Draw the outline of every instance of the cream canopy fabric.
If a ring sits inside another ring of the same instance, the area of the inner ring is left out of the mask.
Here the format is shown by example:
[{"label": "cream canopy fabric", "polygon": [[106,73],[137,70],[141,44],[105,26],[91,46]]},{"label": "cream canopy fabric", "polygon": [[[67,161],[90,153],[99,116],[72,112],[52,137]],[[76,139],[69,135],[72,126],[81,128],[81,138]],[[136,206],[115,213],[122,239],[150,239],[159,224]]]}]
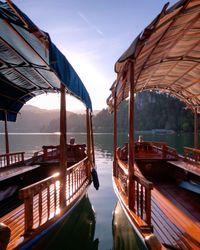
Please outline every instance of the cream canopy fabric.
[{"label": "cream canopy fabric", "polygon": [[112,92],[111,96],[107,100],[109,106],[112,110],[114,93],[116,90],[117,100],[117,105],[124,99],[128,97],[129,93],[129,79],[128,75],[130,70],[130,62],[132,62],[132,73],[134,71],[135,93],[147,90],[155,90],[168,93],[176,97],[182,101],[193,111],[197,108],[200,113],[200,0],[181,0],[171,8],[167,9],[168,4],[166,4],[160,14],[154,20],[134,41],[125,53],[119,59],[115,65],[115,70],[118,75],[117,79],[111,88]]}]

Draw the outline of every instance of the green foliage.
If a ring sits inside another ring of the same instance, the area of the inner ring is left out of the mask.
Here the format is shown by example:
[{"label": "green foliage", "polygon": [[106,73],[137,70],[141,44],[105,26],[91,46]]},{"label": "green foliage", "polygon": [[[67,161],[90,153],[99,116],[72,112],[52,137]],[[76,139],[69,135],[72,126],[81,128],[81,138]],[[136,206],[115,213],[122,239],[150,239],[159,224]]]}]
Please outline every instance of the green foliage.
[{"label": "green foliage", "polygon": [[[135,130],[139,131],[144,130],[160,129],[173,130],[177,132],[193,132],[193,128],[194,122],[193,113],[185,108],[184,104],[177,99],[165,94],[162,94],[154,92],[143,92],[137,94],[136,98],[135,107]],[[112,121],[113,115],[109,114],[107,110],[103,109],[98,115],[94,117],[94,124],[95,122],[94,131],[97,132],[111,132],[113,128],[112,127],[113,122]],[[129,110],[128,105],[128,101],[124,101],[118,108],[117,117],[117,126],[118,132],[128,132],[128,116]]]},{"label": "green foliage", "polygon": [[179,100],[168,95],[154,92],[144,92],[140,93],[136,96],[135,119],[135,129],[138,130],[164,129],[168,129],[176,131],[193,132],[193,123],[194,119],[191,111],[186,109],[183,103],[179,101]]},{"label": "green foliage", "polygon": [[98,114],[93,117],[93,128],[94,132],[112,132],[113,130],[113,118],[111,114],[109,113],[107,109],[103,109],[103,110],[98,113]]},{"label": "green foliage", "polygon": [[[80,114],[76,114],[71,112],[67,114],[67,131],[72,132],[86,132],[86,115]],[[58,118],[53,120],[47,125],[48,126],[42,128],[41,132],[55,132],[60,131],[60,127],[59,129],[60,123],[59,125],[60,120]]]}]

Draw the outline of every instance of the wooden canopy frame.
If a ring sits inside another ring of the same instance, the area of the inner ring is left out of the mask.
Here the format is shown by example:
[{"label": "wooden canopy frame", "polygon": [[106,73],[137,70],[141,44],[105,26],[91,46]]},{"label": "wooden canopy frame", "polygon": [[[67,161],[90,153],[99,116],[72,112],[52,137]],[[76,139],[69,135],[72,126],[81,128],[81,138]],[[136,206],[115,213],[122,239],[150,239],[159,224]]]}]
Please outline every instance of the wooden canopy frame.
[{"label": "wooden canopy frame", "polygon": [[112,93],[107,102],[112,111],[113,109],[114,88],[116,90],[117,106],[121,103],[120,102],[129,96],[130,88],[130,82],[128,81],[129,67],[129,61],[134,61],[133,67],[135,72],[134,76],[135,80],[135,85],[134,89],[135,93],[147,90],[154,90],[164,92],[176,97],[183,102],[189,108],[194,112],[200,113],[200,25],[200,2],[195,0],[182,0],[168,10],[166,5],[157,17],[134,41],[123,55],[119,59],[115,65],[115,70],[117,74],[117,79],[111,88]]},{"label": "wooden canopy frame", "polygon": [[[167,10],[168,4],[164,6],[161,12],[153,21],[133,42],[115,64],[115,70],[117,74],[117,78],[111,88],[111,95],[107,98],[107,103],[111,112],[116,110],[119,104],[125,99],[129,97],[131,103],[131,94],[150,90],[163,92],[175,97],[184,103],[194,114],[194,147],[198,149],[198,113],[200,113],[200,25],[200,2],[195,0],[181,0],[176,4]],[[134,86],[131,85],[131,80],[134,84]],[[130,109],[133,109],[130,104]]]}]

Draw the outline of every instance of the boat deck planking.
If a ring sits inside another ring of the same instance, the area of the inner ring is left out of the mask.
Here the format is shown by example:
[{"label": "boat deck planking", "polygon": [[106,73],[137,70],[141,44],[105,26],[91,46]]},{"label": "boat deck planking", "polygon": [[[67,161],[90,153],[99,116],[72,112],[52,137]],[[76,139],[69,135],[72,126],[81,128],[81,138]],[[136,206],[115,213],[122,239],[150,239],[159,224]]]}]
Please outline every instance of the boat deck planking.
[{"label": "boat deck planking", "polygon": [[[174,185],[169,188],[169,185],[165,185],[156,185],[152,192],[152,225],[153,223],[155,233],[160,241],[166,246],[172,246],[172,249],[179,249],[183,250],[190,249],[200,249],[200,243],[199,239],[200,231],[200,223],[199,225],[200,214],[198,210],[198,205],[200,201],[199,197],[195,200],[192,199],[195,194],[190,194],[191,199],[189,203],[185,203],[184,198],[183,200],[184,195],[180,196],[179,194],[182,192],[187,192],[187,191],[180,189]],[[197,212],[194,215],[194,210]],[[194,208],[190,210],[191,206]]]},{"label": "boat deck planking", "polygon": [[157,191],[161,193],[177,207],[187,215],[193,221],[200,226],[200,209],[199,211],[200,198],[199,194],[189,191],[178,186],[172,183],[166,183],[168,182],[164,183],[155,183],[155,187]]},{"label": "boat deck planking", "polygon": [[[200,212],[198,209],[200,202],[200,197],[196,194],[190,192],[171,184],[167,183],[161,185],[157,183],[152,191],[151,201],[152,207],[152,223],[154,232],[160,242],[166,247],[170,249],[174,249],[185,250],[191,249],[195,250],[200,249],[200,243],[199,239],[200,231]],[[120,184],[117,178],[113,177],[114,182],[116,186],[115,190],[119,195],[122,199],[122,203],[126,208],[128,205],[127,197],[121,192],[119,188]],[[136,219],[136,214],[132,213],[134,214],[129,216],[133,216],[138,225],[142,226],[144,222],[139,218]],[[184,194],[188,192],[190,196],[187,194],[187,198]],[[190,202],[185,200],[190,198]]]}]

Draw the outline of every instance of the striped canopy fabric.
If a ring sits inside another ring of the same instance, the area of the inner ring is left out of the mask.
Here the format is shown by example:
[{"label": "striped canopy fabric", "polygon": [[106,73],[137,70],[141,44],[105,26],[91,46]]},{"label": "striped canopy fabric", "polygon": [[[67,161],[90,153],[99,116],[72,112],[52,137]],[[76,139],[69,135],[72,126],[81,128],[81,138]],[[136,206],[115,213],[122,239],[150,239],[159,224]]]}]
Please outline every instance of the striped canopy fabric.
[{"label": "striped canopy fabric", "polygon": [[117,74],[117,79],[114,83],[111,88],[112,93],[107,100],[111,110],[113,109],[113,103],[114,93],[117,97],[117,106],[123,100],[129,96],[130,79],[129,74],[133,74],[132,78],[134,82],[134,93],[149,90],[153,90],[167,93],[181,100],[189,108],[193,111],[196,109],[200,112],[200,0],[182,0],[167,10],[168,4],[164,6],[161,12],[145,30],[141,33],[138,36],[115,64],[115,70]]},{"label": "striped canopy fabric", "polygon": [[92,106],[90,97],[84,85],[78,75],[65,57],[52,42],[49,35],[41,30],[21,11],[10,0],[6,2],[0,2],[0,120],[5,120],[6,115],[8,121],[15,121],[18,113],[25,103],[32,98],[43,93],[60,92],[60,84],[64,85],[67,92],[79,99],[92,111]]}]

